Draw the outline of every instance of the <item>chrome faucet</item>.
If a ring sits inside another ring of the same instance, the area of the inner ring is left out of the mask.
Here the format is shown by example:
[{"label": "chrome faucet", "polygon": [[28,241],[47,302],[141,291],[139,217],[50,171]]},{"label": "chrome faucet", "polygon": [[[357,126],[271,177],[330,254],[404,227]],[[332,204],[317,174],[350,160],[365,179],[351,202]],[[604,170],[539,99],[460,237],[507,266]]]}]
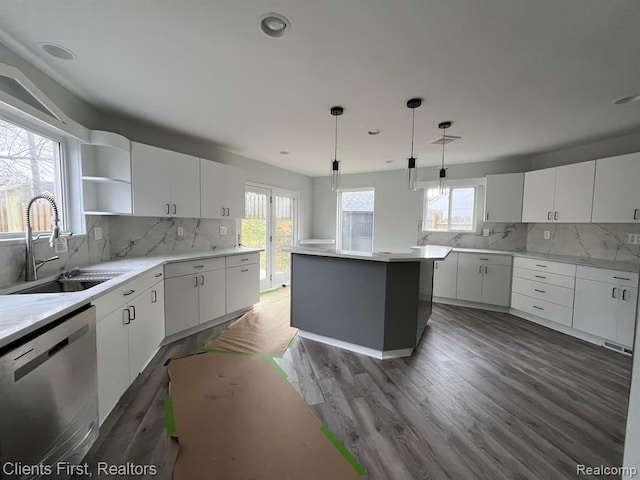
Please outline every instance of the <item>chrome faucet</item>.
[{"label": "chrome faucet", "polygon": [[54,246],[55,239],[59,238],[60,233],[58,208],[54,200],[51,196],[44,194],[40,194],[33,197],[29,202],[26,209],[26,252],[25,275],[25,280],[30,281],[37,280],[37,270],[47,262],[60,258],[57,256],[44,260],[35,260],[33,241],[40,239],[41,233],[33,239],[33,231],[31,215],[31,208],[34,202],[39,199],[47,200],[51,204],[54,214],[52,221],[52,231],[50,239],[50,247]]}]

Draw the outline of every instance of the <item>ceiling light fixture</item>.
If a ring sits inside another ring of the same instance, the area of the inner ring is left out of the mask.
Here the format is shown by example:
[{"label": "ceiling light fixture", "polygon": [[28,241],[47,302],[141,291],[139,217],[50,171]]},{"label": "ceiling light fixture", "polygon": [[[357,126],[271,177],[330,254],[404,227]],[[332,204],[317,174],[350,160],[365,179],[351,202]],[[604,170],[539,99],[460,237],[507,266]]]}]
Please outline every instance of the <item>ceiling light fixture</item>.
[{"label": "ceiling light fixture", "polygon": [[441,166],[438,170],[439,186],[439,190],[440,194],[444,193],[446,187],[445,183],[447,174],[447,168],[445,168],[445,144],[450,142],[447,140],[446,129],[451,127],[452,123],[453,122],[447,121],[439,123],[438,128],[443,130],[441,141],[442,145],[442,162]]},{"label": "ceiling light fixture", "polygon": [[278,152],[282,155],[287,155],[291,152],[287,151],[284,151],[285,150]]},{"label": "ceiling light fixture", "polygon": [[76,58],[76,55],[72,51],[65,47],[48,42],[40,42],[39,44],[43,51],[52,56],[58,59],[67,60],[72,60]]},{"label": "ceiling light fixture", "polygon": [[618,105],[633,103],[640,101],[640,94],[636,94],[634,95],[628,96],[617,99],[611,103]]},{"label": "ceiling light fixture", "polygon": [[283,36],[287,30],[291,29],[291,25],[288,19],[282,15],[277,13],[268,13],[261,16],[260,27],[263,33],[268,36],[274,38],[278,38]]},{"label": "ceiling light fixture", "polygon": [[417,190],[417,180],[416,159],[414,156],[414,143],[415,121],[415,109],[421,106],[422,100],[419,98],[414,98],[407,101],[407,107],[412,110],[412,121],[411,144],[411,154],[407,161],[407,167],[405,171],[405,188],[411,190]]},{"label": "ceiling light fixture", "polygon": [[335,131],[334,154],[334,158],[331,162],[331,168],[330,172],[331,178],[331,190],[334,191],[339,188],[339,169],[340,163],[337,159],[338,131],[338,116],[342,115],[344,110],[343,107],[335,106],[330,109],[331,116],[332,114],[335,118]]}]

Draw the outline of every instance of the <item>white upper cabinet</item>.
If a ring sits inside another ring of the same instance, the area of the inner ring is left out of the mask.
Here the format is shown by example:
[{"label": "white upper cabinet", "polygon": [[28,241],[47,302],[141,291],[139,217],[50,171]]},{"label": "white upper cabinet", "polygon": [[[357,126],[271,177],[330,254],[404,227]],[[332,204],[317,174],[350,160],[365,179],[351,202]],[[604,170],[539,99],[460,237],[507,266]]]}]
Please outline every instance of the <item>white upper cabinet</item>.
[{"label": "white upper cabinet", "polygon": [[147,145],[132,142],[132,152],[133,211],[135,216],[144,216],[161,217],[176,216],[194,218],[200,218],[200,202],[199,159],[188,155],[178,153]]},{"label": "white upper cabinet", "polygon": [[526,172],[524,178],[524,189],[522,215],[522,221],[526,223],[540,223],[551,222],[553,218],[555,185],[556,177],[556,169],[552,168],[536,171]]},{"label": "white upper cabinet", "polygon": [[202,218],[243,218],[245,214],[244,195],[244,172],[238,168],[200,158],[200,174],[201,212]]},{"label": "white upper cabinet", "polygon": [[549,223],[553,222],[566,223],[590,223],[591,217],[595,168],[595,161],[580,163],[525,173],[522,221],[526,223]]},{"label": "white upper cabinet", "polygon": [[524,179],[524,173],[512,173],[510,174],[487,175],[486,180],[485,211],[485,221],[490,222],[517,223],[522,222],[522,210]]},{"label": "white upper cabinet", "polygon": [[640,222],[640,152],[626,155],[596,160],[593,212],[591,221],[595,223],[625,223]]}]

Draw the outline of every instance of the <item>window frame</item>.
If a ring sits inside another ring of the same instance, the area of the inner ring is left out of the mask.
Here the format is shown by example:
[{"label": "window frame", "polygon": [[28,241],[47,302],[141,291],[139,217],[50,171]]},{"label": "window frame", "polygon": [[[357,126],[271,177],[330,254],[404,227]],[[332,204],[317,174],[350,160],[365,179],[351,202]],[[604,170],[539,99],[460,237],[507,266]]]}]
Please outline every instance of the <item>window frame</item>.
[{"label": "window frame", "polygon": [[[53,141],[59,144],[58,160],[55,168],[57,169],[55,190],[56,202],[63,220],[63,227],[62,234],[84,234],[84,222],[78,222],[79,216],[72,205],[75,195],[71,193],[77,190],[72,186],[81,179],[74,179],[79,173],[79,163],[80,142],[53,127],[48,128],[39,123],[30,120],[22,116],[4,109],[0,109],[0,119]],[[0,232],[0,241],[24,241],[26,232]],[[34,231],[35,234],[50,232],[46,231]]]},{"label": "window frame", "polygon": [[[422,230],[423,232],[438,233],[467,233],[469,234],[478,232],[479,224],[477,216],[479,210],[478,208],[480,189],[481,185],[470,183],[472,184],[455,184],[444,187],[450,190],[448,206],[448,227],[446,230],[432,229],[427,229],[428,200],[428,191],[439,187],[436,185],[424,185],[423,207]],[[452,193],[454,189],[473,188],[474,192],[473,196],[472,215],[472,228],[468,230],[456,230],[450,228],[451,223]]]},{"label": "window frame", "polygon": [[375,187],[354,187],[352,188],[341,188],[336,191],[337,196],[336,201],[336,249],[342,250],[342,193],[370,191],[374,193],[374,208],[372,218],[371,250],[372,253],[374,249],[375,231]]}]

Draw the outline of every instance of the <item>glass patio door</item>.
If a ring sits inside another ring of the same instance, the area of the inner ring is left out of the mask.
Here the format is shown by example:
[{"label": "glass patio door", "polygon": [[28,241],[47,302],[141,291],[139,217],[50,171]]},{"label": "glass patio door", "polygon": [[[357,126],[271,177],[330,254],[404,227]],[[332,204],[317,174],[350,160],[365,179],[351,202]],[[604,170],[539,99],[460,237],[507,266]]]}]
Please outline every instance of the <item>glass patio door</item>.
[{"label": "glass patio door", "polygon": [[245,188],[245,218],[241,220],[241,244],[247,247],[264,249],[260,255],[260,287],[262,291],[290,283],[291,275],[290,254],[283,249],[294,246],[297,233],[297,192],[263,186],[247,184]]}]

